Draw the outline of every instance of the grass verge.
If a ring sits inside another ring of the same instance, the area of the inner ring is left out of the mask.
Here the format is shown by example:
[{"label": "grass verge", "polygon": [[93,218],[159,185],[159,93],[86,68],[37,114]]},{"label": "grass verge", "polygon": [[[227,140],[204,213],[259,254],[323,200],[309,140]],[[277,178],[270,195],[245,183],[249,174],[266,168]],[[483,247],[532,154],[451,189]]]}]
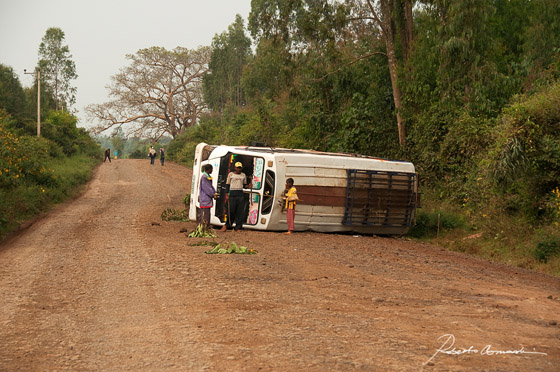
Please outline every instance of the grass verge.
[{"label": "grass verge", "polygon": [[69,157],[63,157],[49,160],[48,167],[53,170],[53,177],[48,178],[44,184],[21,184],[9,189],[0,189],[0,203],[3,207],[3,212],[0,216],[0,241],[24,222],[33,218],[47,211],[56,205],[70,199],[78,194],[85,183],[91,178],[92,172],[99,161],[83,154],[79,154]]},{"label": "grass verge", "polygon": [[411,238],[440,246],[449,250],[461,252],[486,259],[491,261],[536,271],[555,276],[560,277],[560,230],[554,221],[537,224],[528,222],[527,219],[515,215],[501,214],[489,215],[471,212],[456,208],[442,201],[432,199],[427,201],[422,209],[418,210],[416,226],[412,228],[407,236]]}]

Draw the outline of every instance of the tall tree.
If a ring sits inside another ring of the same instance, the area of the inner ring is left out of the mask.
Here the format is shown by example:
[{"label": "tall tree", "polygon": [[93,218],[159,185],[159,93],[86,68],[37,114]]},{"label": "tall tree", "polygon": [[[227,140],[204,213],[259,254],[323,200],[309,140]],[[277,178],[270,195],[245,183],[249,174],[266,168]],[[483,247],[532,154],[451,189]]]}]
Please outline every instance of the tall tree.
[{"label": "tall tree", "polygon": [[65,34],[60,28],[48,28],[39,47],[39,66],[41,69],[41,78],[53,92],[55,100],[55,110],[66,107],[66,110],[75,103],[75,98],[76,88],[71,85],[71,81],[77,78],[75,63],[72,59],[68,46],[64,44]]},{"label": "tall tree", "polygon": [[206,108],[202,95],[202,80],[207,70],[210,57],[210,47],[201,47],[195,50],[178,47],[171,51],[161,47],[153,47],[139,50],[135,55],[127,55],[130,65],[122,68],[120,72],[112,77],[112,84],[108,87],[109,94],[114,100],[101,104],[93,104],[86,108],[88,114],[100,122],[92,131],[99,133],[110,128],[119,128],[126,124],[130,127],[127,134],[143,136],[157,140],[166,133],[174,138],[190,126],[194,125]]},{"label": "tall tree", "polygon": [[[412,4],[410,0],[378,0],[377,5],[371,0],[366,0],[370,13],[369,17],[373,19],[376,25],[381,31],[382,37],[385,43],[392,88],[397,121],[399,144],[404,147],[406,140],[406,129],[402,114],[402,95],[401,88],[399,84],[399,58],[397,54],[397,38],[396,25],[399,24],[403,25],[401,38],[402,42],[401,48],[403,57],[406,58],[412,46],[413,31],[412,26]],[[397,2],[401,6],[402,12],[396,12],[396,6]],[[397,18],[398,14],[401,17]]]},{"label": "tall tree", "polygon": [[226,104],[231,103],[237,106],[243,106],[245,103],[245,95],[241,83],[241,79],[244,67],[251,55],[251,41],[246,35],[242,17],[238,14],[234,23],[228,27],[228,31],[214,37],[212,44],[212,52],[208,72],[203,78],[204,97],[209,107],[214,110],[222,111]]}]

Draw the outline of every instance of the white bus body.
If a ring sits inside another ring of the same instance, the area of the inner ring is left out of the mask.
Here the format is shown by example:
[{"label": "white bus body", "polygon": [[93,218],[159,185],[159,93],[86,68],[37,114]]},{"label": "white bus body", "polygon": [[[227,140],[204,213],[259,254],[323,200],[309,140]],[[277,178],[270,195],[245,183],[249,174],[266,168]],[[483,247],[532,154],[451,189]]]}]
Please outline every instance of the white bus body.
[{"label": "white bus body", "polygon": [[244,189],[248,202],[247,220],[243,227],[250,229],[279,231],[287,229],[286,214],[280,203],[287,178],[293,178],[299,199],[296,209],[295,231],[310,230],[324,232],[352,232],[368,234],[397,235],[405,234],[414,223],[418,199],[418,178],[412,162],[393,161],[356,155],[320,152],[308,150],[296,150],[276,148],[254,147],[217,146],[201,143],[196,146],[189,211],[189,218],[194,221],[197,217],[199,184],[203,166],[210,163],[213,167],[212,180],[218,196],[211,210],[211,225],[223,225],[227,214],[225,203],[225,183],[227,175],[237,160],[243,164],[243,171],[253,183],[253,189]]}]

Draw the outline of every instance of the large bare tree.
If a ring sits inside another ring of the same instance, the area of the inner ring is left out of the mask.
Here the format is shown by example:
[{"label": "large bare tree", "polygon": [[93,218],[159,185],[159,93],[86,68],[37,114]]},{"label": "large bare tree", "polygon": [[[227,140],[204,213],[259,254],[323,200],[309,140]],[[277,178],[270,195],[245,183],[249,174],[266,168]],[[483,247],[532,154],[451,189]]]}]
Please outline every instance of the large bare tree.
[{"label": "large bare tree", "polygon": [[126,56],[130,63],[112,78],[112,83],[108,88],[111,101],[101,104],[94,104],[87,107],[88,115],[98,120],[98,124],[92,130],[97,133],[112,128],[123,128],[126,134],[156,139],[167,133],[174,138],[190,126],[196,123],[200,115],[206,108],[202,96],[202,77],[207,72],[210,55],[210,47],[201,47],[195,50],[178,47],[171,51],[161,47],[152,47],[140,50],[135,54]]}]

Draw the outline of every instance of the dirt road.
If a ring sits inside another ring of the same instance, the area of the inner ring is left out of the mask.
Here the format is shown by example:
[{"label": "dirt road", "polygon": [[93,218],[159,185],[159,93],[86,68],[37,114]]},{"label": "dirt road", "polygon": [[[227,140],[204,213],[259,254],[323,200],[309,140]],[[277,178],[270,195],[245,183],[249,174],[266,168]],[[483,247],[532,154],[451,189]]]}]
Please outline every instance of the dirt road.
[{"label": "dirt road", "polygon": [[182,198],[190,189],[190,171],[175,164],[150,166],[148,161],[120,160],[100,166],[83,196],[55,210],[0,246],[0,371],[522,371],[560,371],[560,281],[555,278],[495,264],[402,239],[309,233],[298,233],[291,236],[270,232],[218,233],[217,241],[234,241],[258,250],[258,255],[206,255],[204,247],[190,245],[198,240],[179,232],[182,228],[194,229],[194,223],[162,222],[159,215],[167,207],[180,208]]}]

